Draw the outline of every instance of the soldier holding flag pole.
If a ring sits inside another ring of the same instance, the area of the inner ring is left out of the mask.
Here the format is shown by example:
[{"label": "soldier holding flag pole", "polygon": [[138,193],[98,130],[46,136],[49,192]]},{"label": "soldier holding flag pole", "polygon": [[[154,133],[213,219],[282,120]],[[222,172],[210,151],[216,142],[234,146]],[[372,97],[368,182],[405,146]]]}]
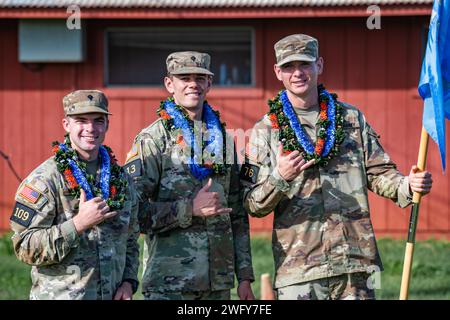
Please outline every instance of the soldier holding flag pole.
[{"label": "soldier holding flag pole", "polygon": [[371,221],[368,200],[368,190],[392,200],[402,208],[411,204],[412,192],[427,194],[432,188],[431,174],[413,165],[408,176],[401,174],[380,143],[378,135],[358,108],[337,99],[337,95],[327,91],[323,85],[319,85],[318,78],[324,69],[324,59],[319,55],[318,40],[306,34],[295,34],[283,38],[274,45],[277,62],[274,66],[275,75],[285,88],[274,99],[269,101],[269,112],[254,126],[241,176],[246,186],[244,205],[249,214],[256,217],[263,217],[274,211],[273,247],[276,271],[274,284],[278,299],[375,299],[373,287],[368,285],[370,273],[383,268],[377,247]]}]

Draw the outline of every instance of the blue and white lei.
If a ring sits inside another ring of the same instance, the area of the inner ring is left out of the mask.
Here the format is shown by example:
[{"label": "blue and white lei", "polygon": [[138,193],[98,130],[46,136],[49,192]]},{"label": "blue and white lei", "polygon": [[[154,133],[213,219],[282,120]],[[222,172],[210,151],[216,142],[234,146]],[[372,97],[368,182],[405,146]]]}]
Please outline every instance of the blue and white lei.
[{"label": "blue and white lei", "polygon": [[[201,139],[195,139],[194,128],[193,122],[187,115],[183,109],[174,102],[173,98],[170,98],[161,103],[161,108],[157,111],[165,122],[166,128],[170,130],[177,129],[181,129],[183,138],[188,146],[191,148],[191,154],[188,158],[188,165],[193,176],[198,180],[202,180],[214,173],[220,174],[224,174],[225,147],[224,149],[225,133],[224,126],[220,121],[219,115],[211,107],[205,100],[202,115],[202,122],[205,123],[208,134],[207,140],[202,143]],[[212,158],[222,160],[208,165],[204,165],[203,151],[206,151]],[[170,118],[161,116],[164,110]]]}]

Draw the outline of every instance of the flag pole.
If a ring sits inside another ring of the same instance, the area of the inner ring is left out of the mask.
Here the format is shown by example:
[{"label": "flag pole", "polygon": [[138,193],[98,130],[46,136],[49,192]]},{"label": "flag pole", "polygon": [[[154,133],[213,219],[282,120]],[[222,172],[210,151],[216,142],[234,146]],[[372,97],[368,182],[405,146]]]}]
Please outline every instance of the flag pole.
[{"label": "flag pole", "polygon": [[[404,260],[402,279],[400,293],[400,300],[408,300],[409,287],[414,250],[416,229],[418,221],[419,208],[420,206],[421,194],[417,192],[413,192],[413,196],[410,220]],[[420,145],[417,166],[420,171],[424,171],[425,169],[427,155],[428,143],[428,134],[424,127],[422,127]]]}]

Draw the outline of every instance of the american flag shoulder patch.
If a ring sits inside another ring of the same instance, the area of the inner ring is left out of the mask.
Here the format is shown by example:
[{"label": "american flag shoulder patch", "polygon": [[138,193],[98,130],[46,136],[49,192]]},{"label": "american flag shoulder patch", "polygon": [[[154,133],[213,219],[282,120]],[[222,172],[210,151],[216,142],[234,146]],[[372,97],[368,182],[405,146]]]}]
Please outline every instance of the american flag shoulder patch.
[{"label": "american flag shoulder patch", "polygon": [[29,202],[30,202],[33,204],[35,204],[39,199],[41,195],[42,194],[31,186],[27,184],[25,184],[19,194],[20,196]]}]

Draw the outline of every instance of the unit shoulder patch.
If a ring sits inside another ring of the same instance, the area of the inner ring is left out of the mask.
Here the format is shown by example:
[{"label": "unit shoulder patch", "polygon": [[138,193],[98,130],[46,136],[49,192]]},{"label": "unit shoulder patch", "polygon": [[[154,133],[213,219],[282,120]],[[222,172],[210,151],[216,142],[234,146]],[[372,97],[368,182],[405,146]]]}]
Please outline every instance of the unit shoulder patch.
[{"label": "unit shoulder patch", "polygon": [[20,203],[21,202],[16,202],[16,204],[13,210],[12,216],[11,216],[10,220],[15,222],[25,227],[28,227],[36,213],[37,212],[33,209],[27,206]]},{"label": "unit shoulder patch", "polygon": [[138,144],[136,143],[134,143],[131,149],[127,154],[127,155],[125,163],[127,163],[134,159],[135,158],[139,155],[139,151]]},{"label": "unit shoulder patch", "polygon": [[131,176],[129,177],[134,177],[141,176],[142,174],[142,168],[140,159],[137,159],[125,164],[123,167],[126,172]]},{"label": "unit shoulder patch", "polygon": [[241,168],[240,175],[239,174],[241,180],[247,181],[253,184],[256,183],[258,174],[260,169],[258,166],[249,164],[250,163],[244,163]]}]

